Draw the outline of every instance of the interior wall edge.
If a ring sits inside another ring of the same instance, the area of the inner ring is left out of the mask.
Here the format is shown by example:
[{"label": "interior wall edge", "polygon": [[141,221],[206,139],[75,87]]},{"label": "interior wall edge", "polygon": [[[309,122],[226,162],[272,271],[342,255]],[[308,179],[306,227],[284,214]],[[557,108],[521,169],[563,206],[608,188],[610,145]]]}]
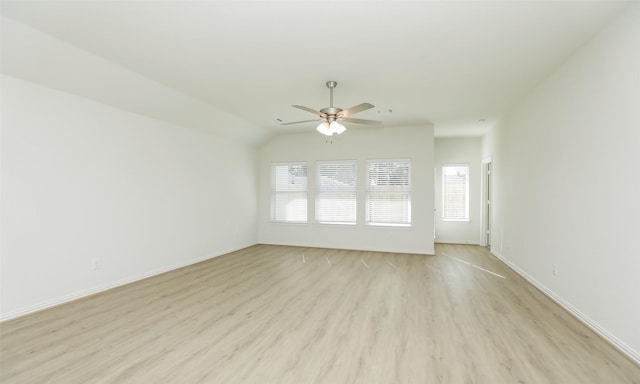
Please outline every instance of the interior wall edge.
[{"label": "interior wall edge", "polygon": [[92,288],[80,291],[34,304],[4,313],[0,313],[0,323],[35,313],[44,310],[88,297],[115,288],[136,282],[141,280],[159,275],[205,261],[237,251],[257,244],[255,242],[237,247],[217,251],[216,253],[202,257],[196,258],[180,263],[152,270],[146,272],[103,284]]}]

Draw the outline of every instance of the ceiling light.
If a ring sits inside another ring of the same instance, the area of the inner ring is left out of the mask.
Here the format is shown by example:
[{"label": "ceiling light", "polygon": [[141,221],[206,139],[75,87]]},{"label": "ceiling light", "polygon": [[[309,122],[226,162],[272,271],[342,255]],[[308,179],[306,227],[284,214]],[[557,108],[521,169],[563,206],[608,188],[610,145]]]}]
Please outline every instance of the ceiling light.
[{"label": "ceiling light", "polygon": [[330,122],[326,121],[323,122],[317,126],[316,130],[320,133],[327,136],[331,136],[335,134],[340,134],[346,131],[346,127],[334,120]]},{"label": "ceiling light", "polygon": [[329,128],[333,134],[334,133],[340,134],[347,130],[346,129],[342,124],[341,124],[336,121],[332,121],[329,126]]},{"label": "ceiling light", "polygon": [[327,136],[331,136],[333,135],[333,131],[330,128],[330,127],[329,123],[325,121],[326,122],[323,122],[317,126],[316,130],[320,133]]}]

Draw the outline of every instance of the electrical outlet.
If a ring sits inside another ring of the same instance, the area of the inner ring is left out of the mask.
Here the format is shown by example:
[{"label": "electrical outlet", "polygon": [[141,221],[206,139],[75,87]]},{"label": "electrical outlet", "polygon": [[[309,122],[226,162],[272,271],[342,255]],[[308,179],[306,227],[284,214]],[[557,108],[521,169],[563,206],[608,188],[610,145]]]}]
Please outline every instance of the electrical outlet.
[{"label": "electrical outlet", "polygon": [[91,269],[93,270],[97,270],[101,268],[101,261],[99,258],[96,258],[92,259]]},{"label": "electrical outlet", "polygon": [[557,264],[553,264],[553,268],[552,269],[553,275],[558,275],[558,268]]}]

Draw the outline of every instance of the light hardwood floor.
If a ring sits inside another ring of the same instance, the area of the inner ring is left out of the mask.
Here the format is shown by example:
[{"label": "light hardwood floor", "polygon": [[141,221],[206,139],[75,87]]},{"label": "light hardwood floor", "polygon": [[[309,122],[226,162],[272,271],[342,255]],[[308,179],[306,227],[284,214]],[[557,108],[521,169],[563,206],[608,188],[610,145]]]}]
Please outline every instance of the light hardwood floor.
[{"label": "light hardwood floor", "polygon": [[564,383],[640,383],[640,369],[479,246],[437,245],[437,256],[432,256],[259,245],[1,324],[0,382],[5,383],[376,383]]}]

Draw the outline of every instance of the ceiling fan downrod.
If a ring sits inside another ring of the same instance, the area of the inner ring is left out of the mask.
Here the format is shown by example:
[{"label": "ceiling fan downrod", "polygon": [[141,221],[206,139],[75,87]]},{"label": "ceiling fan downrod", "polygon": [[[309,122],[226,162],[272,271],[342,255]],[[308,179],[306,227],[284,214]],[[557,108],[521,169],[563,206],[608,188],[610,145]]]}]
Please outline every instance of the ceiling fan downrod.
[{"label": "ceiling fan downrod", "polygon": [[327,80],[326,85],[330,90],[330,108],[333,108],[333,89],[337,86],[337,82],[335,81],[328,81]]},{"label": "ceiling fan downrod", "polygon": [[319,110],[326,115],[325,118],[330,122],[337,119],[337,114],[343,111],[341,108],[337,108],[333,106],[333,90],[337,85],[337,81],[326,81],[326,85],[330,90],[330,106],[326,108]]}]

